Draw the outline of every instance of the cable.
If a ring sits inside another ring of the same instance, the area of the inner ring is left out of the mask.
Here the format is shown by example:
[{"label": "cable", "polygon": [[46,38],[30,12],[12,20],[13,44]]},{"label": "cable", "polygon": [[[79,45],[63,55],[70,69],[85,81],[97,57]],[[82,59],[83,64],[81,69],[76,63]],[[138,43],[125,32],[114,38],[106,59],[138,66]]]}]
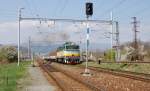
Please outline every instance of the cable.
[{"label": "cable", "polygon": [[[148,10],[149,10],[149,6],[144,8],[140,10],[139,10],[132,14],[133,17],[134,16],[138,16],[142,14]],[[132,16],[130,15],[125,15],[129,17]],[[140,3],[140,4],[144,2],[142,1],[138,3]],[[127,8],[126,10],[128,10]],[[137,4],[137,1],[136,2]],[[144,3],[145,5],[145,2]],[[134,7],[135,7],[135,6],[134,5]]]},{"label": "cable", "polygon": [[4,17],[0,19],[2,19],[5,17],[7,19],[9,15],[9,19],[11,17],[16,17],[16,14],[1,14],[2,17]]},{"label": "cable", "polygon": [[12,10],[4,9],[0,9],[1,13],[2,11],[7,12],[13,12],[14,13],[15,12],[16,14],[17,10]]},{"label": "cable", "polygon": [[134,14],[134,15],[138,16],[142,14],[147,11],[149,11],[149,7],[150,6],[146,7],[139,11]]},{"label": "cable", "polygon": [[65,1],[65,2],[60,12],[62,14],[66,7],[68,2],[70,1],[66,0]]},{"label": "cable", "polygon": [[[29,7],[31,15],[34,15],[33,11],[37,11],[37,6],[36,8],[35,4],[33,0],[25,0],[26,5]],[[31,1],[33,2],[28,2]],[[32,4],[31,5],[31,3],[32,3]],[[31,7],[32,6],[34,7]],[[36,13],[36,15],[37,15],[37,14]],[[38,13],[38,15],[39,15],[39,14]]]},{"label": "cable", "polygon": [[35,0],[32,0],[34,10],[36,11],[40,10],[39,9],[37,5],[34,1]]},{"label": "cable", "polygon": [[107,10],[105,10],[107,11],[103,13],[102,16],[106,14],[107,13],[108,13],[112,11],[116,8],[123,4],[125,1],[128,1],[126,0],[121,0],[117,3],[111,8]]},{"label": "cable", "polygon": [[30,2],[28,0],[24,0],[26,4],[29,8],[31,15],[33,15],[33,12],[31,11],[33,11],[31,7]]},{"label": "cable", "polygon": [[12,10],[8,10],[0,9],[1,13],[0,11],[0,14],[5,15],[17,15],[18,14],[16,9],[16,11],[14,10],[15,11]]},{"label": "cable", "polygon": [[[54,11],[53,16],[57,16],[58,5],[54,5],[56,6],[54,9]],[[57,3],[59,3],[59,0],[57,0]]]},{"label": "cable", "polygon": [[[139,16],[144,15],[145,12],[149,10],[149,6],[144,8],[140,10],[139,10],[134,13],[131,14],[133,15],[128,15],[130,14],[126,15],[126,17]],[[140,17],[140,20],[144,18],[146,17],[142,17],[141,19]],[[142,2],[141,1],[141,3],[142,3]],[[127,8],[127,10],[128,10],[128,9]]]},{"label": "cable", "polygon": [[[126,13],[127,10],[130,10],[131,11],[133,9],[136,8],[133,4],[137,3],[137,0],[131,0],[130,2],[125,3],[128,5],[128,7],[123,7],[123,9],[118,9],[117,12],[115,12],[115,15],[118,15],[121,16],[122,15],[126,17],[131,17],[131,13]],[[143,1],[138,1],[138,3],[142,3]],[[122,12],[122,11],[125,11],[125,12]],[[131,1],[132,1],[132,2]]]},{"label": "cable", "polygon": [[[102,2],[98,1],[97,3],[102,3],[98,5],[96,10],[100,10],[97,8],[101,8],[103,6],[105,2],[105,0],[101,1]],[[101,6],[101,7],[100,7],[100,6]]]},{"label": "cable", "polygon": [[4,14],[11,15],[16,15],[18,13],[16,12],[0,12],[0,14]]}]

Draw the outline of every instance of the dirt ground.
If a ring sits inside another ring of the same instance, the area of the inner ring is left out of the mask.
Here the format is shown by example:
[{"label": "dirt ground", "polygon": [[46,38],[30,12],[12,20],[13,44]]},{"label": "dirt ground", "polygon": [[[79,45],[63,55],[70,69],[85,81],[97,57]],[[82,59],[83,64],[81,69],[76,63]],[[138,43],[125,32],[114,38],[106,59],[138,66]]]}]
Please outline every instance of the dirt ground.
[{"label": "dirt ground", "polygon": [[43,73],[41,69],[38,67],[34,67],[30,66],[29,65],[28,70],[26,77],[22,79],[20,79],[18,86],[18,91],[60,91],[53,80],[49,77],[48,77],[46,73]]}]

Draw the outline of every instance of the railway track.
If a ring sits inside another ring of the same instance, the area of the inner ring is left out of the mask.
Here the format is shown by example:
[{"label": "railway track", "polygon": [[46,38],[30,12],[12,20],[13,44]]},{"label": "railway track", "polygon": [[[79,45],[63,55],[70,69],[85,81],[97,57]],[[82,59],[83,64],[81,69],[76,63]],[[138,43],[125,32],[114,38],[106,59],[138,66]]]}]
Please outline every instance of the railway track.
[{"label": "railway track", "polygon": [[150,63],[150,61],[136,61],[130,62],[126,61],[120,62],[106,62],[102,61],[101,63],[111,63],[109,64],[113,63],[117,63],[115,64],[119,63],[117,64],[122,63],[131,64],[135,64],[140,63],[138,64]]},{"label": "railway track", "polygon": [[[145,74],[130,72],[127,71],[126,73],[123,71],[124,72],[108,69],[92,67],[89,67],[93,76],[89,77],[83,77],[80,73],[84,71],[84,67],[82,66],[76,67],[73,66],[54,63],[53,62],[50,66],[49,64],[47,68],[53,76],[54,80],[56,81],[59,87],[63,89],[62,91],[85,91],[84,89],[85,89],[88,87],[88,90],[85,90],[88,91],[122,91],[126,91],[129,89],[132,91],[133,91],[137,88],[136,87],[140,88],[136,91],[143,91],[144,88],[144,91],[150,91],[150,87],[149,89],[150,83],[149,85],[150,79],[150,75],[146,74]],[[65,81],[63,80],[62,80],[63,78],[67,79],[68,77],[73,80],[67,83],[65,82],[69,81],[69,79]],[[74,86],[70,83],[73,83],[74,81],[78,82],[74,85],[77,85],[77,87],[73,87]],[[81,86],[84,85],[86,88],[79,89],[81,88],[78,87],[83,87]],[[67,87],[69,83],[69,86],[74,88],[68,88]],[[78,85],[78,83],[83,84],[81,85]],[[106,74],[101,74],[104,73]],[[117,83],[119,82],[120,84]],[[123,83],[125,82],[126,84]],[[67,88],[63,88],[64,87],[65,87]],[[60,81],[61,78],[61,82]],[[138,87],[139,86],[141,87]]]},{"label": "railway track", "polygon": [[87,82],[80,79],[76,79],[75,77],[71,76],[67,73],[57,69],[57,68],[52,67],[52,66],[47,64],[45,65],[41,64],[40,67],[51,77],[62,90],[63,91],[104,91],[100,89],[95,87],[91,84],[90,84]]},{"label": "railway track", "polygon": [[[115,73],[108,73],[108,70],[107,72],[105,71],[101,71],[97,69],[99,68],[91,69],[90,67],[88,68],[92,71],[89,71],[93,74],[92,75],[91,77],[85,77],[80,74],[80,73],[84,71],[83,65],[82,67],[78,66],[66,65],[55,63],[52,64],[52,65],[57,68],[62,70],[67,73],[65,74],[72,73],[68,75],[77,75],[73,77],[75,77],[75,79],[81,79],[88,82],[88,84],[90,84],[91,86],[91,84],[100,89],[101,87],[101,90],[94,90],[97,91],[150,91],[149,85],[150,87],[149,81],[137,78],[135,80],[134,76],[135,77],[134,75],[133,78],[126,76],[118,75],[118,73],[114,74]],[[137,86],[140,89],[136,90]],[[94,91],[93,89],[92,91]]]},{"label": "railway track", "polygon": [[[71,73],[64,70],[65,69],[62,70],[59,68],[55,66],[55,68],[59,70],[65,74],[66,75],[79,82],[80,83],[81,83],[92,89],[92,91],[106,91],[106,89],[100,86],[101,87],[94,86],[96,85],[89,82],[89,81],[82,78],[83,77],[80,73],[78,76],[72,73],[70,74]],[[90,79],[90,77],[86,77],[84,78]]]},{"label": "railway track", "polygon": [[[114,75],[128,78],[132,79],[146,82],[150,82],[150,74],[139,73],[127,71],[116,70],[103,68],[98,67],[94,67],[90,66],[89,69],[94,71],[106,73]],[[83,69],[83,66],[82,67]]]}]

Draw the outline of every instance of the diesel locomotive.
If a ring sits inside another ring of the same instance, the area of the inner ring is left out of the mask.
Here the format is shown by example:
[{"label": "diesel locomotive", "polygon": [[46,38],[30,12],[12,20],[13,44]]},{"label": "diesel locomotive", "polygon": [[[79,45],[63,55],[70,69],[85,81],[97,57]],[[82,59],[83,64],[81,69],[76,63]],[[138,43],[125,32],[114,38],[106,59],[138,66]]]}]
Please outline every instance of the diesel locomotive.
[{"label": "diesel locomotive", "polygon": [[78,45],[73,42],[65,42],[62,46],[58,47],[56,53],[56,61],[60,63],[71,64],[76,64],[80,63],[80,49],[79,45]]}]

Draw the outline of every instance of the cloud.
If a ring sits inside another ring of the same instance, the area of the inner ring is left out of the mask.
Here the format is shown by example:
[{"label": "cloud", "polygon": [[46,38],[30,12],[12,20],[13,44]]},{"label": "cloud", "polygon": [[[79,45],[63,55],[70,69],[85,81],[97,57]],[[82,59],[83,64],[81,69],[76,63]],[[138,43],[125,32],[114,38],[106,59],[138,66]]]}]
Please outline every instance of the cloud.
[{"label": "cloud", "polygon": [[[44,22],[36,21],[22,21],[21,24],[21,41],[22,43],[27,41],[28,37],[31,36],[33,40],[35,40],[40,41],[45,40],[53,42],[58,41],[68,40],[77,42],[81,41],[85,42],[86,40],[86,24],[76,23],[71,23],[55,22],[50,22],[42,21]],[[11,43],[17,44],[17,40],[18,22],[16,21],[12,22],[1,22],[0,25],[0,43],[10,44]],[[90,30],[92,30],[90,33],[90,39],[91,43],[110,43],[109,39],[104,36],[105,33],[108,36],[110,36],[109,31],[110,33],[110,26],[105,24],[101,24],[93,23],[91,24],[90,25]],[[132,41],[133,37],[132,39],[133,35],[132,26],[124,26],[120,26],[120,39],[121,43],[127,41]],[[149,37],[150,34],[148,25],[146,25],[141,28],[145,31],[141,31],[139,35],[139,36],[142,40],[149,41],[150,38]],[[131,29],[129,28],[131,27]]]},{"label": "cloud", "polygon": [[12,43],[12,41],[16,41],[17,39],[17,30],[16,32],[17,28],[17,22],[3,22],[5,23],[0,23],[0,40],[1,38],[0,43]]},{"label": "cloud", "polygon": [[[7,44],[16,44],[17,42],[18,27],[18,22],[16,21],[12,22],[4,22],[0,23],[0,40],[1,38],[0,43]],[[32,32],[28,30],[33,29],[32,26],[33,26],[35,22],[23,22],[23,26],[21,22],[21,34],[22,36],[20,37],[24,37],[24,34],[28,34],[28,35]]]}]

